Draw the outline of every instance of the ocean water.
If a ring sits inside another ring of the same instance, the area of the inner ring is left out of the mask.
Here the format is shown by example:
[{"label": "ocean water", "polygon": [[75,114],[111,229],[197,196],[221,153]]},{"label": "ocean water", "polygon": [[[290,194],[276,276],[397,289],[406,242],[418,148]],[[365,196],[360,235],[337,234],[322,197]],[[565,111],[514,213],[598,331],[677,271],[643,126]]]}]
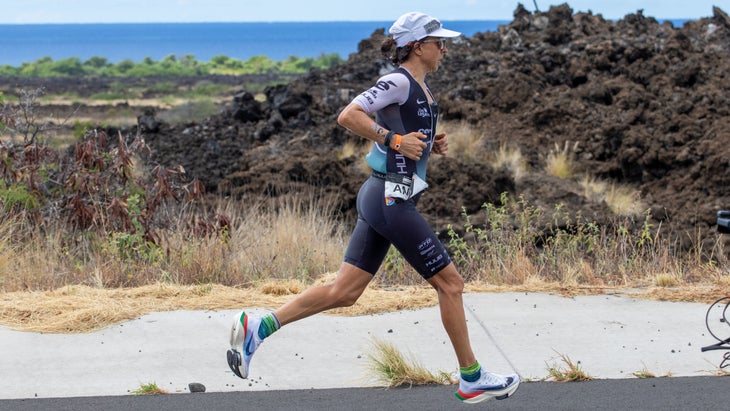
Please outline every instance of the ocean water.
[{"label": "ocean water", "polygon": [[[291,56],[315,58],[322,54],[338,53],[345,60],[350,53],[356,53],[359,41],[369,37],[377,28],[387,28],[392,22],[278,22],[274,23],[158,23],[136,24],[42,24],[0,25],[0,65],[18,66],[25,62],[29,63],[45,57],[51,57],[54,61],[75,56],[84,61],[91,57],[104,57],[113,64],[128,58],[138,63],[147,57],[157,61],[169,55],[179,56],[192,55],[199,61],[208,61],[219,54],[242,60],[255,56],[266,56],[275,61],[280,61]],[[470,36],[478,32],[493,31],[509,21],[443,21],[444,26]]]}]

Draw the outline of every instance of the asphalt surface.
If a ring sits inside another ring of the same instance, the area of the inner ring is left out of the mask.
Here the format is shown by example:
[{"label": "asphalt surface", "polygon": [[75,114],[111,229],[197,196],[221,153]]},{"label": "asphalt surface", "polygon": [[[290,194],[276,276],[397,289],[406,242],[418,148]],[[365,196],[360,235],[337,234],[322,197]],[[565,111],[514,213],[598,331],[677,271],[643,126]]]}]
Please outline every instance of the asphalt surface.
[{"label": "asphalt surface", "polygon": [[678,377],[674,378],[599,380],[577,383],[535,382],[523,383],[514,396],[505,400],[492,400],[472,405],[459,403],[453,395],[453,386],[425,386],[393,389],[363,388],[308,390],[289,390],[256,392],[202,393],[148,396],[120,396],[10,400],[0,401],[0,410],[17,411],[90,411],[103,410],[107,411],[226,410],[346,410],[350,411],[365,410],[440,410],[479,409],[524,411],[645,410],[726,410],[730,408],[728,389],[730,379],[719,377]]},{"label": "asphalt surface", "polygon": [[[339,317],[320,314],[286,326],[264,342],[252,360],[250,380],[239,380],[228,368],[225,357],[229,327],[236,311],[184,311],[151,313],[133,321],[108,327],[95,333],[67,335],[28,333],[0,328],[0,410],[183,409],[443,409],[466,407],[453,397],[454,386],[415,387],[410,389],[385,389],[369,370],[374,338],[394,344],[404,355],[432,371],[456,372],[456,360],[441,323],[437,307],[358,317]],[[486,293],[464,295],[471,341],[478,358],[486,369],[500,373],[518,372],[525,381],[512,399],[487,402],[489,409],[665,409],[730,409],[729,379],[717,376],[724,351],[701,352],[700,348],[716,341],[705,329],[706,304],[650,301],[618,295],[582,296],[570,298],[538,293]],[[542,382],[549,377],[548,368],[564,369],[566,357],[595,380],[581,383]],[[129,394],[149,382],[175,395],[138,397]],[[204,384],[207,392],[190,394],[188,386],[192,382]],[[653,375],[660,378],[638,379],[635,375]]]}]

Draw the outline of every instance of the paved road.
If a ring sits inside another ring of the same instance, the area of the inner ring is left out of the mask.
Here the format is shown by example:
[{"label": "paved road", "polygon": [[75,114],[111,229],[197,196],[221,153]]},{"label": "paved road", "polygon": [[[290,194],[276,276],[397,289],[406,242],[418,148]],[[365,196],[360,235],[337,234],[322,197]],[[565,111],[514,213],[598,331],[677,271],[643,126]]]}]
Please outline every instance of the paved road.
[{"label": "paved road", "polygon": [[[280,392],[289,390],[367,388],[382,386],[373,380],[370,357],[375,338],[392,344],[400,351],[432,371],[455,372],[456,359],[441,322],[438,307],[355,317],[317,315],[284,327],[262,345],[252,363],[252,380],[244,381],[233,376],[225,361],[230,325],[237,310],[213,311],[182,311],[154,313],[92,333],[67,335],[20,332],[0,327],[0,399],[124,396],[150,381],[172,393],[186,394],[190,382],[204,383],[209,393]],[[565,355],[596,380],[632,378],[634,373],[644,370],[656,376],[699,377],[713,376],[722,358],[722,351],[701,352],[700,348],[714,341],[704,326],[706,304],[651,301],[616,295],[566,297],[534,293],[465,294],[471,341],[477,356],[489,371],[500,373],[517,372],[526,380],[538,381],[548,376],[547,366],[563,366],[558,355]]]},{"label": "paved road", "polygon": [[461,404],[454,398],[452,386],[435,386],[389,389],[365,388],[209,393],[144,396],[120,396],[0,400],[0,411],[48,410],[61,411],[69,410],[78,411],[134,411],[238,410],[369,410],[426,410],[476,409],[534,411],[609,410],[683,410],[730,410],[730,377],[673,377],[669,378],[597,380],[578,383],[533,382],[523,384],[513,397],[502,401],[492,400],[476,405]]},{"label": "paved road", "polygon": [[[473,407],[456,401],[452,385],[398,389],[376,388],[368,369],[373,337],[389,342],[430,370],[453,370],[456,362],[436,306],[424,309],[355,317],[318,315],[282,328],[257,351],[250,381],[235,378],[224,361],[230,323],[237,310],[154,312],[127,323],[111,326],[94,333],[66,335],[19,332],[0,327],[0,410],[152,411],[179,410],[455,410]],[[475,407],[493,410],[679,410],[685,411],[730,410],[730,378],[715,376],[723,351],[701,352],[700,347],[714,342],[704,326],[706,304],[650,301],[618,295],[563,297],[536,293],[465,294],[470,336],[480,361],[491,371],[505,373],[514,370],[526,379],[538,381],[547,376],[547,365],[562,366],[557,354],[565,354],[595,380],[583,383],[525,382],[513,398],[502,401],[493,400]],[[174,394],[148,397],[132,396],[128,393],[151,381]],[[208,393],[188,394],[189,382],[205,383]],[[666,378],[638,379],[629,377],[641,370]]]}]

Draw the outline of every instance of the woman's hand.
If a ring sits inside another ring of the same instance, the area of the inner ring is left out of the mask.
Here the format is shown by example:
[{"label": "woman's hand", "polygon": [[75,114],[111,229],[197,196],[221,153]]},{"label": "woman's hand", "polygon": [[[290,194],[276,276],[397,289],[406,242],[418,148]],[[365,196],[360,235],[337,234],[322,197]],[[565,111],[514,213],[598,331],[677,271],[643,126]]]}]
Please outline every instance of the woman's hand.
[{"label": "woman's hand", "polygon": [[448,151],[448,141],[446,138],[446,133],[442,133],[435,135],[432,150],[435,154],[446,155]]},{"label": "woman's hand", "polygon": [[[422,157],[423,151],[427,149],[427,144],[423,140],[428,139],[425,134],[418,132],[412,132],[402,136],[400,151],[407,158],[418,161]],[[391,147],[394,147],[395,143],[391,139]]]}]

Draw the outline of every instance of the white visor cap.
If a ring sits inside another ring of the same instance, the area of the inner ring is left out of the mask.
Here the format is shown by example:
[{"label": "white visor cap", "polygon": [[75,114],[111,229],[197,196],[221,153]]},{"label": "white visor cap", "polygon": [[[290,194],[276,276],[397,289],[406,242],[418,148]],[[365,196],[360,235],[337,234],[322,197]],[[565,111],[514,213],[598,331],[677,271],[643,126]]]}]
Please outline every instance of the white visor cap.
[{"label": "white visor cap", "polygon": [[437,19],[420,12],[409,12],[399,17],[394,24],[390,27],[389,32],[393,37],[398,47],[402,47],[411,42],[417,41],[429,36],[436,37],[450,38],[460,36],[462,33],[443,28],[441,22]]}]

